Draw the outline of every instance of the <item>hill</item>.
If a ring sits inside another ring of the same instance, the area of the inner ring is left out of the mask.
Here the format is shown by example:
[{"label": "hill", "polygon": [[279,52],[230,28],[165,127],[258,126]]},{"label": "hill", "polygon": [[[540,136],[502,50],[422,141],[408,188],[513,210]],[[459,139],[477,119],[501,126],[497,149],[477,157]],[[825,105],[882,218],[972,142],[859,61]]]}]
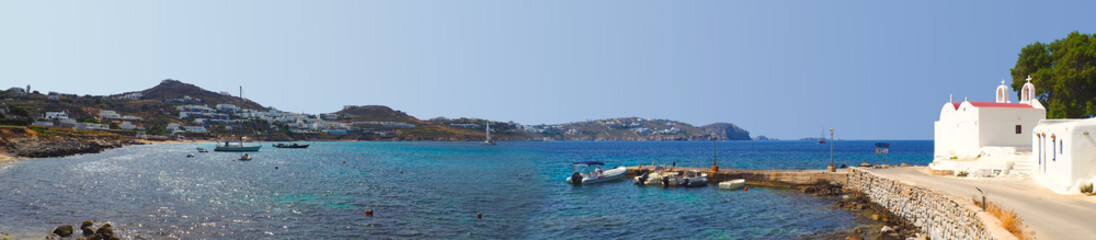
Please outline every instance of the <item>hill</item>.
[{"label": "hill", "polygon": [[[334,113],[308,114],[283,112],[228,93],[216,93],[191,84],[172,79],[166,79],[148,89],[104,96],[65,94],[52,92],[48,95],[0,91],[0,112],[14,113],[9,117],[3,116],[1,124],[25,125],[34,122],[51,122],[59,127],[74,128],[77,122],[100,123],[110,128],[102,130],[125,136],[147,136],[155,138],[184,138],[195,139],[235,138],[239,133],[257,140],[332,140],[437,141],[480,141],[485,139],[486,124],[490,123],[493,138],[497,140],[556,140],[619,141],[686,141],[719,139],[724,140],[750,140],[749,132],[731,123],[716,123],[699,127],[678,121],[632,117],[607,119],[559,124],[526,125],[472,118],[440,118],[422,120],[401,111],[378,105],[350,106]],[[68,122],[43,118],[46,112],[64,112],[72,119]],[[175,124],[193,129],[167,128]],[[219,106],[228,103],[237,107]]]},{"label": "hill", "polygon": [[705,131],[714,134],[718,137],[723,140],[752,140],[749,131],[745,130],[734,124],[730,123],[715,123],[707,125],[700,127]]},{"label": "hill", "polygon": [[[227,95],[206,90],[194,85],[171,79],[164,79],[158,85],[139,92],[144,95],[143,99],[149,99],[184,104],[188,103],[199,104],[207,104],[213,106],[220,104],[232,104],[242,108],[257,109],[266,109],[262,105],[246,99],[242,99],[238,96],[231,96],[232,92]],[[123,96],[129,93],[122,93],[124,94],[111,95],[115,97]]]},{"label": "hill", "polygon": [[596,141],[705,141],[714,139],[723,140],[751,140],[748,132],[732,124],[726,123],[713,124],[703,127],[697,127],[687,123],[662,119],[650,119],[634,117],[595,120],[554,125],[536,125],[525,129],[534,140],[573,140]]}]

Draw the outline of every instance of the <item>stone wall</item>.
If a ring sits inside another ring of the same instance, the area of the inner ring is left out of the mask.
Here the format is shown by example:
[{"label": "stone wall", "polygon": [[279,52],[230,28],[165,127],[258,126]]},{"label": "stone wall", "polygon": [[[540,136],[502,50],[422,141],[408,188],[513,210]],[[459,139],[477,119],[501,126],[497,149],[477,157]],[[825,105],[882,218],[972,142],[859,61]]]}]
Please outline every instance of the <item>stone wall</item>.
[{"label": "stone wall", "polygon": [[933,239],[1017,239],[1003,228],[997,219],[973,204],[971,198],[959,197],[925,187],[879,176],[867,170],[856,168],[850,168],[846,188],[850,191],[863,193],[873,202],[882,206],[896,215],[905,219],[926,233]]}]

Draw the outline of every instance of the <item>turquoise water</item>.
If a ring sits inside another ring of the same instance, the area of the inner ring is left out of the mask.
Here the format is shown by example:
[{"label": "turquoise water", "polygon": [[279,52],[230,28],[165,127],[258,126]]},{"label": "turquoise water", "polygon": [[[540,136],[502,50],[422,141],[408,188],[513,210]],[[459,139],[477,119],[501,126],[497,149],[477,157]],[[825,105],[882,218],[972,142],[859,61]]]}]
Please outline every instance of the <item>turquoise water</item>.
[{"label": "turquoise water", "polygon": [[[757,187],[744,191],[720,191],[715,188],[668,189],[638,186],[626,181],[575,187],[565,183],[571,161],[598,160],[611,165],[626,165],[676,162],[677,166],[702,167],[711,166],[712,142],[503,142],[496,146],[483,146],[476,143],[411,143],[319,142],[307,149],[278,149],[265,147],[248,162],[233,161],[239,154],[195,152],[194,147],[212,148],[209,143],[132,146],[91,155],[27,160],[4,166],[0,173],[0,232],[42,234],[60,224],[76,224],[86,219],[112,222],[122,236],[151,238],[214,239],[274,238],[278,239],[383,238],[439,239],[681,238],[782,239],[811,238],[846,231],[860,225],[873,224],[867,218],[829,205],[834,199],[815,197],[784,189]],[[718,143],[721,168],[820,168],[829,162],[829,146],[799,141],[731,141]],[[931,161],[932,141],[892,141],[891,163],[926,164]],[[839,141],[835,148],[836,164],[856,164],[873,161],[872,141]],[[196,153],[196,158],[185,158],[186,153]],[[373,208],[374,217],[362,212]]]}]

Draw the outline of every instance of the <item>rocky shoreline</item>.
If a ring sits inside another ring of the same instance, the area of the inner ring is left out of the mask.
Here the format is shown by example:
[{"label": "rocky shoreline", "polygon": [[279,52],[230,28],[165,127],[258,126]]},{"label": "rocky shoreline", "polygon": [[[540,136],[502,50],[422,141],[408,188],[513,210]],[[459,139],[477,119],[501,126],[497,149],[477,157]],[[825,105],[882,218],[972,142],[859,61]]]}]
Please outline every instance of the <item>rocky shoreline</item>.
[{"label": "rocky shoreline", "polygon": [[[104,223],[97,228],[93,228],[94,224],[91,220],[86,220],[81,223],[80,230],[83,236],[75,239],[80,240],[115,240],[121,238],[114,234],[113,228],[110,223]],[[45,239],[69,239],[74,236],[74,227],[71,225],[61,225],[54,229]]]},{"label": "rocky shoreline", "polygon": [[928,239],[926,235],[910,222],[892,213],[881,206],[872,202],[865,196],[861,193],[845,189],[842,185],[826,182],[821,182],[814,185],[804,186],[799,188],[803,193],[821,197],[841,197],[833,205],[839,208],[862,214],[869,217],[874,221],[881,222],[883,226],[878,228],[871,226],[867,227],[866,231],[861,229],[865,226],[858,227],[848,232],[824,236],[819,236],[817,238],[840,239],[843,234],[845,239],[876,239],[891,240],[914,239]]},{"label": "rocky shoreline", "polygon": [[8,154],[18,157],[36,158],[69,156],[79,154],[98,153],[104,150],[122,147],[128,145],[138,145],[143,143],[132,139],[109,136],[103,137],[96,137],[92,136],[86,137],[60,136],[47,137],[35,136],[25,137],[7,139],[3,139],[0,144]]}]

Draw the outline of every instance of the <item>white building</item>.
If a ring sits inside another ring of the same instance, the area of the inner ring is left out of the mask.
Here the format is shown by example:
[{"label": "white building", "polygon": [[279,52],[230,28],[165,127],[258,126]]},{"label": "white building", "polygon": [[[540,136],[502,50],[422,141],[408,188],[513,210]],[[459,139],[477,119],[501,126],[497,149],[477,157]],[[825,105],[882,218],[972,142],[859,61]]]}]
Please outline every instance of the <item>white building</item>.
[{"label": "white building", "polygon": [[63,112],[46,112],[45,114],[45,118],[50,119],[55,119],[62,120],[67,119],[70,117],[69,116],[66,112],[62,111]]},{"label": "white building", "polygon": [[118,99],[123,100],[138,100],[142,98],[144,96],[143,93],[139,92],[134,92],[132,93],[125,94],[123,95],[118,97]]},{"label": "white building", "polygon": [[935,149],[934,154],[936,159],[953,159],[976,158],[984,154],[1003,151],[1012,153],[1031,151],[1030,138],[1032,130],[1039,121],[1045,119],[1046,110],[1034,97],[1034,87],[1030,82],[1030,77],[1021,90],[1021,100],[1017,103],[1011,103],[1008,96],[1010,92],[1003,82],[996,90],[996,102],[978,102],[965,100],[961,103],[951,102],[945,103],[941,110],[939,120],[935,122]]},{"label": "white building", "polygon": [[231,104],[217,104],[216,107],[219,111],[224,112],[234,113],[240,110],[240,108],[235,105]]},{"label": "white building", "polygon": [[74,128],[76,129],[85,130],[107,130],[109,129],[109,125],[105,124],[91,123],[85,123],[81,122],[76,124]]},{"label": "white building", "polygon": [[1029,142],[1033,147],[1033,158],[1036,163],[1033,176],[1037,182],[1058,193],[1079,193],[1079,187],[1096,182],[1096,118],[1089,119],[1057,119],[1040,121],[1039,125],[1034,130]]},{"label": "white building", "polygon": [[202,126],[183,126],[183,127],[187,132],[198,133],[208,133],[208,130]]},{"label": "white building", "polygon": [[129,130],[135,129],[138,127],[135,125],[131,122],[127,121],[123,121],[119,126],[120,129]]},{"label": "white building", "polygon": [[121,117],[121,115],[111,110],[101,110],[99,114],[100,119],[120,119]]},{"label": "white building", "polygon": [[996,102],[980,102],[964,100],[960,103],[950,101],[942,107],[939,120],[935,122],[934,160],[928,167],[933,170],[950,171],[956,175],[991,176],[1009,174],[1030,174],[1035,165],[1030,161],[1032,148],[1031,139],[1032,131],[1040,120],[1045,120],[1046,110],[1038,100],[1034,98],[1035,88],[1028,77],[1028,83],[1024,84],[1021,90],[1021,100],[1013,104],[1009,99],[1010,90],[1003,83],[995,90]]}]

